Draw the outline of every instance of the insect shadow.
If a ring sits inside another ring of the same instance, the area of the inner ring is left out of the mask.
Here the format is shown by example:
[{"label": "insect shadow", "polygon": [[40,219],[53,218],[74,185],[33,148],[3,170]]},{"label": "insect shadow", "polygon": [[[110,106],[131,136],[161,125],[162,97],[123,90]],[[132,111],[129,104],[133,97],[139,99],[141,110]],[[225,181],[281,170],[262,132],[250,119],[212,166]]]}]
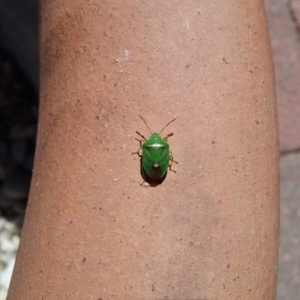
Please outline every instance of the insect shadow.
[{"label": "insect shadow", "polygon": [[140,157],[140,172],[142,177],[144,181],[139,185],[143,186],[144,182],[146,182],[152,187],[162,184],[165,179],[169,170],[175,173],[177,172],[171,168],[173,163],[179,163],[173,159],[173,156],[168,143],[168,138],[173,136],[173,132],[168,134],[163,139],[160,135],[163,130],[170,124],[178,118],[173,119],[165,125],[159,133],[153,132],[152,131],[142,116],[139,116],[145,124],[149,130],[151,134],[150,138],[146,139],[144,135],[143,135],[137,131],[136,132],[142,139],[135,139],[140,143],[140,147],[138,151],[131,153],[136,154]]}]

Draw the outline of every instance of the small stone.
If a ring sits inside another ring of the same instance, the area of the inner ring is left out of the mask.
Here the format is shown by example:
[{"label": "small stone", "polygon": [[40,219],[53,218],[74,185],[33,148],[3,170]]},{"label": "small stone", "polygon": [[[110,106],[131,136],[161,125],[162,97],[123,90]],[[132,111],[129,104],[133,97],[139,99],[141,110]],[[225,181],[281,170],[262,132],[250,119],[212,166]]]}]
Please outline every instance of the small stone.
[{"label": "small stone", "polygon": [[7,296],[7,289],[1,289],[0,287],[0,300],[6,300]]},{"label": "small stone", "polygon": [[1,243],[0,250],[4,252],[13,252],[17,250],[16,242],[15,244],[14,241],[8,239],[4,239]]},{"label": "small stone", "polygon": [[12,274],[15,262],[15,254],[9,261],[5,269],[2,271],[0,279],[0,284],[6,288],[8,290]]},{"label": "small stone", "polygon": [[15,245],[15,249],[17,250],[20,242],[20,237],[19,232],[18,234],[14,234],[11,238],[11,240],[14,244]]},{"label": "small stone", "polygon": [[9,221],[5,221],[4,226],[4,231],[11,233],[15,233],[16,232],[16,228],[15,224]]}]

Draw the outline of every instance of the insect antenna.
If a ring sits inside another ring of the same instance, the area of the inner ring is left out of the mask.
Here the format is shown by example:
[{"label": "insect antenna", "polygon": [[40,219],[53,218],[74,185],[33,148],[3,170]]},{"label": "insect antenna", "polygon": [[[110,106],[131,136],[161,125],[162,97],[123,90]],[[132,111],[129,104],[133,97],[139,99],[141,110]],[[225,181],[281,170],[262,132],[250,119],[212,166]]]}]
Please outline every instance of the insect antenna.
[{"label": "insect antenna", "polygon": [[142,120],[145,124],[149,130],[152,135],[152,131],[144,119],[141,115],[138,115]]},{"label": "insect antenna", "polygon": [[178,118],[176,116],[175,118],[170,121],[170,122],[165,125],[159,133],[159,134],[169,125]]},{"label": "insect antenna", "polygon": [[145,135],[143,135],[137,131],[135,132],[140,136],[146,141],[147,139],[143,136]]}]

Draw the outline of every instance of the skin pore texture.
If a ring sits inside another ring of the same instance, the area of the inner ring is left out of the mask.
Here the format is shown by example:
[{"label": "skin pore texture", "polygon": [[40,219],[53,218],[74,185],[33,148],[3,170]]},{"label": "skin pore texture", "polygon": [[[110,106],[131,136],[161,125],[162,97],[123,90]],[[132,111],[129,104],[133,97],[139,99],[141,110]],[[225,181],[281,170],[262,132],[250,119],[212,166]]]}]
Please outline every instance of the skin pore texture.
[{"label": "skin pore texture", "polygon": [[[277,111],[274,88],[274,75],[268,31],[263,1],[253,0],[193,1],[126,1],[40,0],[40,103],[38,137],[30,196],[19,250],[7,300],[57,299],[134,300],[214,300],[218,299],[249,300],[275,299],[276,293],[279,211]],[[141,186],[140,157],[131,153],[137,150],[136,131],[147,132],[138,114],[144,116],[155,132],[173,118],[179,118],[167,128],[175,134],[168,142],[178,164],[175,173],[169,171],[161,185],[145,187]]]}]

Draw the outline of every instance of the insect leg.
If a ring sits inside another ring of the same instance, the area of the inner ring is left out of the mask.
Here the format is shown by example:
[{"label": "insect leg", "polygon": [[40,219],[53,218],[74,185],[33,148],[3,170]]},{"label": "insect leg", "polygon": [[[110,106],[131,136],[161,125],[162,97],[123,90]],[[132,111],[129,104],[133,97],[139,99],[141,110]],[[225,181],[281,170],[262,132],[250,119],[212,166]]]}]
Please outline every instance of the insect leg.
[{"label": "insect leg", "polygon": [[142,134],[137,131],[135,132],[139,135],[146,141],[146,139]]},{"label": "insect leg", "polygon": [[171,151],[170,153],[170,161],[171,163],[169,165],[169,170],[175,173],[176,173],[176,170],[173,170],[172,167],[173,162],[177,164],[179,163],[173,159],[173,156]]},{"label": "insect leg", "polygon": [[140,157],[142,157],[142,154],[140,152],[140,148],[138,151],[134,152],[132,152],[132,155],[136,154]]},{"label": "insect leg", "polygon": [[174,135],[174,133],[172,132],[170,133],[163,139],[167,141],[168,138]]},{"label": "insect leg", "polygon": [[142,148],[142,145],[143,141],[136,138],[134,139],[138,141],[139,141],[140,145],[140,149],[139,147],[138,151],[134,152],[132,152],[132,154],[136,154],[140,157],[142,157],[142,154],[140,152]]}]

